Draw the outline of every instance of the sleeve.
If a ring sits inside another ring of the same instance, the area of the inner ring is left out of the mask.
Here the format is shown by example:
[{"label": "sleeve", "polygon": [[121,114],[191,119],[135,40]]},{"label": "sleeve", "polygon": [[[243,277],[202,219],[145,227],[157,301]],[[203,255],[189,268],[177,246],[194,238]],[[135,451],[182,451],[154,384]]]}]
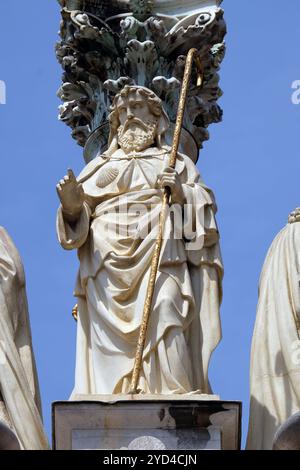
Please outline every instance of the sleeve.
[{"label": "sleeve", "polygon": [[219,241],[220,237],[216,219],[217,208],[213,192],[205,185],[195,164],[187,157],[185,159],[185,169],[181,174],[182,185],[186,200],[183,214],[184,220],[184,228],[185,248],[188,261],[193,265],[197,267],[202,265],[213,266],[218,270],[220,280],[223,276],[223,265]]},{"label": "sleeve", "polygon": [[189,158],[184,156],[185,169],[181,174],[181,181],[186,201],[184,211],[184,234],[186,241],[186,249],[189,251],[196,251],[199,253],[202,248],[214,246],[219,241],[219,233],[215,217],[217,210],[214,194],[203,182],[196,166]]},{"label": "sleeve", "polygon": [[187,242],[186,248],[189,250],[200,250],[204,247],[209,247],[218,242],[219,238],[218,228],[215,218],[216,207],[213,199],[208,191],[198,183],[187,185],[183,185],[186,201],[184,212],[184,235]]},{"label": "sleeve", "polygon": [[70,224],[64,217],[61,205],[58,210],[57,219],[57,232],[58,238],[60,243],[64,249],[69,250],[78,249],[83,246],[87,239],[89,234],[90,226],[91,211],[90,206],[85,201],[79,218],[77,222]]}]

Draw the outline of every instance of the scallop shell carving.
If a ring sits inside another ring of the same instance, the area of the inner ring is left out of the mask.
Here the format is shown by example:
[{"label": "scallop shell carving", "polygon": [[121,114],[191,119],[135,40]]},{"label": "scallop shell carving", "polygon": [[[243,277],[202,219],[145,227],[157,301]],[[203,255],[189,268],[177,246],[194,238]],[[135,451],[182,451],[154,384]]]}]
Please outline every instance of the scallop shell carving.
[{"label": "scallop shell carving", "polygon": [[99,188],[104,188],[110,184],[116,179],[119,174],[119,170],[115,168],[111,167],[109,168],[104,168],[101,172],[97,179],[96,184]]}]

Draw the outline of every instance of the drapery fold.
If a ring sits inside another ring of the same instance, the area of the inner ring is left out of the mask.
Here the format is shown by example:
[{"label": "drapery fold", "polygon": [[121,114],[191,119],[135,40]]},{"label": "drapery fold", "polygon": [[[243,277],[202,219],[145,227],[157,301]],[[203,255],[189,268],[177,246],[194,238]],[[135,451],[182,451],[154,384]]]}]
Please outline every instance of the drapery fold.
[{"label": "drapery fold", "polygon": [[300,223],[298,222],[286,226],[276,237],[269,251],[261,274],[257,315],[252,344],[250,382],[251,400],[249,428],[247,446],[248,450],[271,450],[276,430],[290,417],[300,410],[300,350],[299,331],[297,331],[297,323],[300,319],[300,297],[299,293],[300,271]]},{"label": "drapery fold", "polygon": [[33,352],[30,326],[25,288],[25,278],[22,264],[18,253],[12,241],[4,229],[0,227],[0,389],[10,427],[14,430],[24,450],[41,450],[48,449],[49,445],[43,427],[41,416],[41,406],[38,380]]}]

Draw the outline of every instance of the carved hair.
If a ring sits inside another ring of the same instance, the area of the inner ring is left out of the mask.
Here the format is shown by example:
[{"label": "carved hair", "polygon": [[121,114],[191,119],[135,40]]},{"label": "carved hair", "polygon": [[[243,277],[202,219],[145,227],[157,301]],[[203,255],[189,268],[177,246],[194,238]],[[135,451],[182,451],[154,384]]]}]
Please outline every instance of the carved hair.
[{"label": "carved hair", "polygon": [[128,98],[132,93],[142,96],[147,101],[150,112],[158,119],[158,123],[156,139],[156,144],[159,149],[165,144],[165,135],[169,127],[170,123],[169,119],[163,107],[161,99],[153,92],[147,88],[140,86],[134,86],[126,85],[115,97],[111,108],[111,112],[109,116],[110,127],[109,148],[108,152],[111,153],[118,148],[117,139],[117,131],[121,124],[119,117],[118,102],[119,98]]}]

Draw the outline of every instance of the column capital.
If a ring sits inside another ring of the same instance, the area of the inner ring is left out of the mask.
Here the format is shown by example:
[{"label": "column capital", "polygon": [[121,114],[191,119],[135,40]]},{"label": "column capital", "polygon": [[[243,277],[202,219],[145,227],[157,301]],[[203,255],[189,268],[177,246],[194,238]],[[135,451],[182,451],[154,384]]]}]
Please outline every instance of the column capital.
[{"label": "column capital", "polygon": [[225,53],[224,37],[227,32],[220,0],[145,0],[59,0],[62,10],[62,19],[60,32],[61,40],[56,46],[57,57],[63,68],[64,72],[58,95],[64,103],[60,108],[60,119],[72,128],[72,137],[85,149],[85,157],[87,161],[93,158],[93,148],[96,141],[104,149],[108,136],[108,118],[111,101],[114,95],[127,84],[135,84],[152,89],[162,100],[171,122],[175,122],[178,102],[186,56],[190,48],[196,47],[200,52],[204,69],[204,83],[202,88],[197,87],[196,76],[192,81],[188,96],[183,136],[196,157],[203,144],[209,137],[208,128],[210,124],[219,122],[222,118],[222,111],[217,102],[222,93],[219,87],[219,68]]}]

